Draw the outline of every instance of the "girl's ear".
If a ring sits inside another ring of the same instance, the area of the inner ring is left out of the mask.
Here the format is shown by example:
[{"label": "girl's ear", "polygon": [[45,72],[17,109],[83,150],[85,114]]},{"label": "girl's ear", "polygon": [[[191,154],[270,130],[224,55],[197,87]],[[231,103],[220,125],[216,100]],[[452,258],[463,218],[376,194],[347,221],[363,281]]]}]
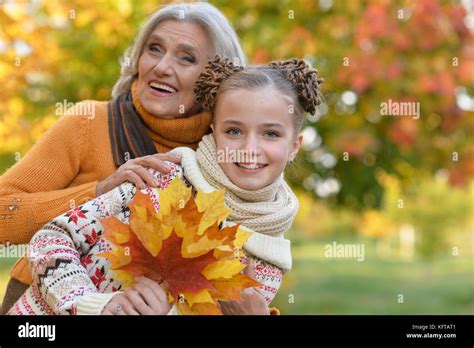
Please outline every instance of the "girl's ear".
[{"label": "girl's ear", "polygon": [[301,146],[302,140],[303,140],[303,136],[301,133],[297,135],[297,136],[293,142],[292,144],[292,148],[289,154],[288,161],[293,161],[297,154]]},{"label": "girl's ear", "polygon": [[214,124],[211,124],[210,127],[213,132],[215,131],[214,126]]}]

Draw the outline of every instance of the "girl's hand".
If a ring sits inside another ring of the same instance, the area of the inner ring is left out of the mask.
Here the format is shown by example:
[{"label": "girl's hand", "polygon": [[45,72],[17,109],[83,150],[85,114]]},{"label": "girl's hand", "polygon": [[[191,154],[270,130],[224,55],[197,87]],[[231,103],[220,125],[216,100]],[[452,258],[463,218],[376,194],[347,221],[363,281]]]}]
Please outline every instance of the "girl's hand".
[{"label": "girl's hand", "polygon": [[127,288],[124,292],[126,297],[132,304],[134,309],[141,315],[164,315],[168,313],[172,306],[168,301],[168,297],[165,290],[161,287],[159,283],[145,277],[137,277],[134,288]]},{"label": "girl's hand", "polygon": [[[264,297],[261,292],[257,287],[244,289],[241,294],[241,299],[238,301],[225,301],[220,302],[221,309],[224,315],[270,315],[270,311]],[[245,269],[244,274],[255,280],[254,268],[251,258],[249,264]]]},{"label": "girl's hand", "polygon": [[135,309],[133,304],[123,293],[114,296],[106,305],[100,315],[140,315]]},{"label": "girl's hand", "polygon": [[158,183],[152,175],[145,167],[149,167],[158,171],[163,174],[169,173],[171,169],[164,161],[167,161],[179,164],[181,159],[179,155],[167,153],[160,153],[158,154],[145,156],[129,160],[117,169],[115,173],[98,183],[96,190],[96,195],[99,196],[111,190],[124,182],[129,182],[134,184],[138,189],[142,189],[146,187],[146,185],[156,187]]}]

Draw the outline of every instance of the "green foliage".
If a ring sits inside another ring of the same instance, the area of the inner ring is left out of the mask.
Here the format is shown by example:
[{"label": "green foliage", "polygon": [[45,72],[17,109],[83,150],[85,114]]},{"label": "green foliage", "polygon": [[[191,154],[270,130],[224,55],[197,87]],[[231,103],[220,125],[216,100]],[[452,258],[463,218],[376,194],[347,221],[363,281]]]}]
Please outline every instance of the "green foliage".
[{"label": "green foliage", "polygon": [[401,192],[399,183],[392,177],[385,176],[381,178],[386,193],[382,212],[392,221],[400,226],[407,224],[411,225],[415,228],[417,252],[425,258],[431,258],[443,252],[447,255],[449,251],[448,246],[455,246],[450,243],[449,233],[453,233],[458,241],[472,226],[472,220],[474,209],[474,180],[466,189],[452,188],[443,177],[426,177],[422,176],[414,178],[413,183],[407,188],[405,192]]}]

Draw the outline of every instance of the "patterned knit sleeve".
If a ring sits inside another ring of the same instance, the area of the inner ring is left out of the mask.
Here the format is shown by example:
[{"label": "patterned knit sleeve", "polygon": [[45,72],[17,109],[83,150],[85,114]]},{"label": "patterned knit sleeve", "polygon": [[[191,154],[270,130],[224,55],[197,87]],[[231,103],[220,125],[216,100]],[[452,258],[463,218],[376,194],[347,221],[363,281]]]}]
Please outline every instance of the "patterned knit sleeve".
[{"label": "patterned knit sleeve", "polygon": [[116,215],[127,206],[133,197],[136,189],[133,185],[126,183],[99,197],[69,211],[55,218],[40,229],[33,237],[29,245],[28,254],[33,277],[33,286],[37,287],[42,297],[53,313],[62,314],[76,314],[76,301],[79,297],[97,293],[98,289],[90,277],[88,272],[83,264],[83,258],[98,241],[104,230],[98,219]]},{"label": "patterned knit sleeve", "polygon": [[[91,249],[97,251],[97,247],[103,248],[104,239],[100,237],[104,230],[98,219],[113,216],[128,224],[129,216],[129,204],[135,195],[136,189],[133,184],[125,183],[99,197],[69,211],[55,218],[40,229],[33,237],[30,243],[28,252],[33,278],[33,287],[37,288],[43,300],[50,308],[53,313],[60,314],[79,314],[81,307],[105,305],[104,301],[109,300],[111,296],[101,293],[114,292],[114,288],[104,291],[102,284],[105,280],[108,266],[103,258],[93,265],[89,264],[91,260]],[[153,172],[154,177],[159,176],[158,172]],[[84,301],[85,297],[89,301]],[[86,309],[85,313],[90,313]]]},{"label": "patterned knit sleeve", "polygon": [[251,257],[254,267],[255,279],[263,285],[260,288],[260,289],[268,305],[272,302],[276,295],[280,287],[283,277],[283,271],[278,267],[274,265],[256,257],[245,252],[245,256],[242,260],[243,263],[248,264]]}]

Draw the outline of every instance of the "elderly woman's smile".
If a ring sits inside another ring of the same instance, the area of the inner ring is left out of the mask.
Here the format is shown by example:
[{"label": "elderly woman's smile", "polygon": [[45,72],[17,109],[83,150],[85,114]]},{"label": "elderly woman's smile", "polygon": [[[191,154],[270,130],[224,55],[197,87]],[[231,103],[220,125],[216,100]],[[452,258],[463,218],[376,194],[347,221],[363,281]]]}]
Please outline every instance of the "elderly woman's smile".
[{"label": "elderly woman's smile", "polygon": [[168,20],[160,23],[152,33],[141,54],[138,65],[138,95],[143,106],[149,113],[162,118],[174,118],[185,117],[195,114],[198,108],[194,102],[193,86],[206,64],[211,52],[211,42],[207,31],[196,23],[172,20]]},{"label": "elderly woman's smile", "polygon": [[177,93],[177,89],[170,85],[159,81],[150,81],[149,86],[154,90],[151,93],[160,97],[162,96],[167,97]]}]

